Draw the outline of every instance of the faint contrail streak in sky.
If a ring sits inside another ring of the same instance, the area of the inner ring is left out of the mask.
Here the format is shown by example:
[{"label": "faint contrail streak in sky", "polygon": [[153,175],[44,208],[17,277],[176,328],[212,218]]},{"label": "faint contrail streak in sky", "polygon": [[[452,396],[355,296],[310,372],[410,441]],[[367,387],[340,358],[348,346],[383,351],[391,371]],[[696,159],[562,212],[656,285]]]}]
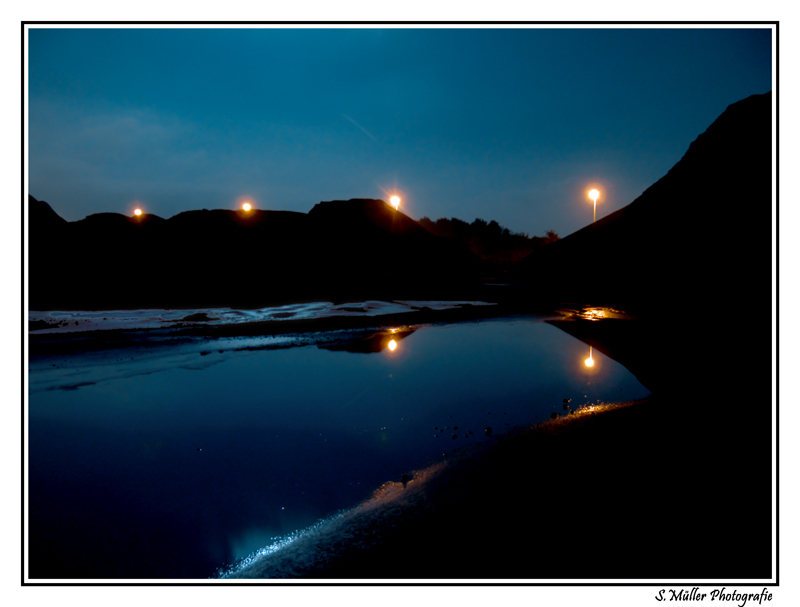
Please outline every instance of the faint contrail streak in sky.
[{"label": "faint contrail streak in sky", "polygon": [[377,138],[375,138],[372,134],[350,117],[344,114],[342,114],[342,116],[353,124],[367,135],[372,139],[377,142],[378,142]]}]

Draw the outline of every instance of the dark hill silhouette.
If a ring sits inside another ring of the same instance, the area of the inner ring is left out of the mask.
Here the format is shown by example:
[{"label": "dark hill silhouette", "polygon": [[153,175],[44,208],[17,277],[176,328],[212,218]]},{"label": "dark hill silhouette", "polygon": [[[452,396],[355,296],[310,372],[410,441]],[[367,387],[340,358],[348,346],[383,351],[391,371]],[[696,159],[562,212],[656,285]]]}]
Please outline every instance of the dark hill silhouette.
[{"label": "dark hill silhouette", "polygon": [[[380,200],[358,200],[325,202],[315,205],[309,214],[317,247],[324,253],[316,261],[327,291],[334,291],[341,285],[349,292],[359,292],[366,295],[371,292],[391,293],[412,288],[417,284],[428,292],[440,285],[457,285],[469,281],[478,270],[479,259],[464,247],[448,240],[434,236],[409,217]],[[327,251],[336,251],[337,255],[328,255]]]},{"label": "dark hill silhouette", "polygon": [[203,210],[185,212],[167,220],[169,236],[162,244],[163,258],[173,260],[170,284],[165,289],[172,307],[225,306],[260,306],[275,301],[310,295],[306,287],[315,277],[313,262],[314,250],[310,236],[311,229],[306,214],[282,211],[260,211]]},{"label": "dark hill silhouette", "polygon": [[28,219],[30,228],[28,232],[29,273],[28,290],[30,307],[37,301],[46,301],[53,293],[63,290],[65,286],[63,271],[59,266],[59,260],[65,251],[71,250],[71,239],[68,235],[67,222],[53,211],[49,204],[29,196],[28,203]]},{"label": "dark hill silhouette", "polygon": [[143,214],[139,216],[131,217],[117,213],[106,212],[89,215],[85,218],[74,223],[75,227],[85,230],[89,233],[94,230],[101,231],[106,231],[123,230],[131,233],[135,230],[153,227],[156,224],[160,224],[166,221],[162,218],[151,214]]},{"label": "dark hill silhouette", "polygon": [[294,230],[304,228],[306,224],[306,215],[302,213],[286,211],[262,210],[240,211],[217,209],[219,210],[199,210],[182,212],[168,220],[170,228],[197,234],[212,235],[224,231],[234,231],[238,228],[242,228],[247,231],[240,234],[261,230],[269,232],[274,236],[280,234],[287,229]]},{"label": "dark hill silhouette", "polygon": [[76,222],[65,222],[47,204],[30,197],[29,229],[30,239],[30,309],[90,309],[231,306],[252,307],[310,299],[406,297],[435,292],[472,281],[479,260],[460,245],[432,235],[414,221],[380,200],[335,201],[318,203],[310,212],[205,210],[183,212],[167,220],[154,215],[130,217],[114,213],[98,213]]},{"label": "dark hill silhouette", "polygon": [[64,225],[68,222],[55,213],[48,203],[29,197],[29,220],[32,224],[36,224],[39,230],[45,230],[49,228],[56,228]]},{"label": "dark hill silhouette", "polygon": [[322,202],[314,206],[308,214],[318,222],[334,229],[338,232],[351,234],[364,230],[376,230],[385,234],[423,239],[428,239],[429,233],[423,227],[400,211],[395,209],[381,200],[367,199],[352,199],[348,201],[334,201]]},{"label": "dark hill silhouette", "polygon": [[[48,309],[47,301],[57,305],[62,302],[68,309],[99,309],[130,300],[130,307],[142,307],[147,299],[142,285],[143,277],[158,275],[148,269],[159,263],[160,243],[163,239],[166,221],[158,216],[147,214],[137,217],[130,217],[115,213],[98,213],[75,222],[50,222],[50,229],[42,230],[35,217],[31,216],[29,224],[29,308],[34,309]],[[29,196],[30,206],[40,206],[39,202]]]},{"label": "dark hill silhouette", "polygon": [[[752,312],[769,314],[771,276],[771,94],[755,95],[732,105],[691,145],[684,156],[666,175],[624,208],[554,243],[541,247],[511,269],[514,277],[530,285],[530,296],[560,301],[616,304],[641,314],[673,313],[678,309],[699,302],[729,307],[746,295],[750,303],[759,309]],[[762,296],[750,302],[749,294],[757,292]]]},{"label": "dark hill silhouette", "polygon": [[526,234],[512,232],[494,220],[488,222],[478,217],[471,224],[456,218],[440,218],[435,221],[423,216],[419,221],[420,225],[435,235],[456,240],[478,256],[484,263],[480,274],[490,280],[500,278],[515,263],[527,256],[533,250],[559,238],[554,231],[548,230],[543,237],[530,237]]}]

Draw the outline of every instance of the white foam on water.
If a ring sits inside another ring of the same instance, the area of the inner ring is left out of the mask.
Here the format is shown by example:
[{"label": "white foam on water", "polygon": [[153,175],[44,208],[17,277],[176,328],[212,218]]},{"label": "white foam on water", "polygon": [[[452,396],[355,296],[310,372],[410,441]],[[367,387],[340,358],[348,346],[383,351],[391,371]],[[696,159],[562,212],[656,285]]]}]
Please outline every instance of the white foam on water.
[{"label": "white foam on water", "polygon": [[175,328],[197,324],[217,326],[255,322],[340,317],[368,317],[409,312],[423,308],[438,310],[447,310],[469,305],[475,306],[496,305],[487,302],[475,301],[370,301],[339,304],[335,305],[330,302],[318,302],[268,307],[255,310],[241,310],[226,308],[206,308],[175,310],[148,309],[140,310],[80,311],[29,311],[28,320],[36,326],[28,332],[34,334],[52,334],[94,331],[154,329]]},{"label": "white foam on water", "polygon": [[319,317],[348,316],[377,316],[381,315],[402,313],[411,311],[411,307],[395,302],[372,301],[353,303],[348,303],[332,306],[328,309],[320,312]]}]

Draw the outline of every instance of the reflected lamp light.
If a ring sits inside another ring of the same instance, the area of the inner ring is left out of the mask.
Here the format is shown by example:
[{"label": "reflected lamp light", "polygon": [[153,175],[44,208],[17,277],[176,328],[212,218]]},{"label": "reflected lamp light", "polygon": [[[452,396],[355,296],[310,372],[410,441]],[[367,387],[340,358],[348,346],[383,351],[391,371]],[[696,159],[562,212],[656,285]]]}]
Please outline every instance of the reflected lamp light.
[{"label": "reflected lamp light", "polygon": [[590,346],[590,351],[589,356],[584,362],[587,368],[588,367],[593,367],[594,363],[592,356],[592,346]]}]

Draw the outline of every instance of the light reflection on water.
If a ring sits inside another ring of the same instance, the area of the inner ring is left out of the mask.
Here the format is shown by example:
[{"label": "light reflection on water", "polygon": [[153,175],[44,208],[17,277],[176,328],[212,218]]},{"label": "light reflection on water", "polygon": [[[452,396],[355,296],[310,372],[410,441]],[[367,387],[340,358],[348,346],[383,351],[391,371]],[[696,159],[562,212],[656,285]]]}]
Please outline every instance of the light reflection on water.
[{"label": "light reflection on water", "polygon": [[558,311],[561,318],[571,318],[594,321],[605,319],[631,319],[632,317],[626,312],[609,307],[604,307],[584,306],[579,309],[563,309]]},{"label": "light reflection on water", "polygon": [[648,393],[626,369],[596,351],[590,354],[596,365],[587,370],[585,345],[552,326],[529,317],[419,328],[400,327],[359,338],[356,342],[273,351],[216,351],[212,345],[194,368],[179,351],[146,374],[125,374],[137,361],[109,361],[103,381],[69,390],[35,391],[36,384],[57,385],[58,370],[39,366],[30,371],[29,440],[31,554],[46,572],[48,559],[61,562],[60,571],[73,567],[74,577],[209,577],[219,567],[251,552],[274,537],[285,537],[363,499],[386,480],[400,480],[403,473],[425,465],[462,446],[490,440],[517,425],[536,423],[588,403],[637,399]]}]

